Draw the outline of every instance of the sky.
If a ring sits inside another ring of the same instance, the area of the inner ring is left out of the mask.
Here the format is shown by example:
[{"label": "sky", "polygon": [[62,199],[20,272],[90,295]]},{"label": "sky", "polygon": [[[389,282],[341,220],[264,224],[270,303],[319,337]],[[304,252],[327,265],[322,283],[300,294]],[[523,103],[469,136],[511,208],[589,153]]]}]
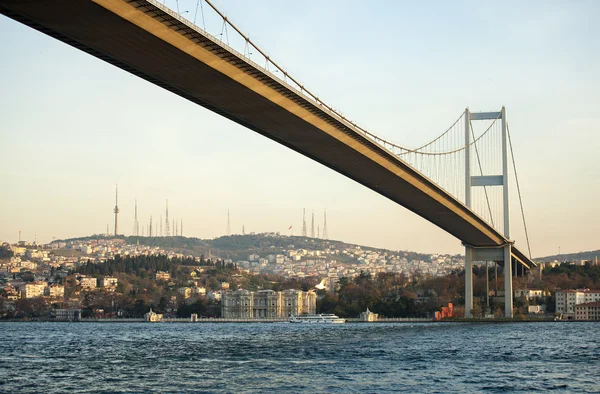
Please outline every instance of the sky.
[{"label": "sky", "polygon": [[[184,221],[184,235],[207,238],[225,235],[229,208],[232,233],[261,232],[301,233],[303,208],[322,227],[323,210],[327,209],[329,238],[368,246],[433,253],[464,253],[459,240],[402,207],[323,166],[184,99],[0,15],[0,240],[16,242],[20,230],[22,239],[43,242],[70,237],[113,231],[115,184],[119,184],[119,233],[132,234],[135,199],[141,225],[158,222],[169,199],[169,217]],[[216,4],[273,58],[320,97],[355,122],[385,138],[413,148],[440,135],[468,106],[472,111],[507,110],[533,257],[554,254],[599,249],[600,127],[600,3],[594,1],[458,2],[344,1],[219,0]],[[514,187],[511,196],[512,237],[523,251],[526,246]],[[179,0],[180,12],[200,25],[201,13],[195,0]],[[204,3],[204,23],[211,34],[221,33],[221,25]],[[166,1],[175,10],[177,2]]]}]

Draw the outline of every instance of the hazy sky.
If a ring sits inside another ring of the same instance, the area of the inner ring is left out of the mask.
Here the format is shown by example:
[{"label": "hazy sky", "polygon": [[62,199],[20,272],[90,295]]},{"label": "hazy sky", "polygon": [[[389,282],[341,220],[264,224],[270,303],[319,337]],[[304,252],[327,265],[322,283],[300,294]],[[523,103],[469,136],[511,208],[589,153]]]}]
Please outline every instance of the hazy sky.
[{"label": "hazy sky", "polygon": [[[380,247],[428,252],[463,253],[460,241],[403,208],[360,185],[284,147],[162,89],[0,15],[0,240],[15,242],[21,229],[23,239],[32,240],[36,232],[40,242],[104,232],[108,223],[112,231],[115,183],[119,183],[120,232],[131,234],[136,197],[141,225],[158,221],[168,197],[171,217],[184,219],[184,235],[211,238],[225,234],[228,208],[233,232],[282,231],[292,225],[295,236],[301,233],[303,207],[309,219],[312,209],[321,225],[323,209],[327,207],[329,236],[333,239]],[[507,109],[534,257],[561,252],[600,249],[599,224],[600,167],[598,156],[600,145],[600,3],[593,1],[466,2],[338,1],[263,1],[220,0],[217,4],[288,71],[348,117],[381,136],[413,148],[443,132],[467,106],[473,111]],[[517,206],[513,205],[513,236],[524,251],[526,247]],[[180,10],[192,19],[197,1],[180,0]],[[207,29],[214,34],[221,33],[221,26],[205,9]]]}]

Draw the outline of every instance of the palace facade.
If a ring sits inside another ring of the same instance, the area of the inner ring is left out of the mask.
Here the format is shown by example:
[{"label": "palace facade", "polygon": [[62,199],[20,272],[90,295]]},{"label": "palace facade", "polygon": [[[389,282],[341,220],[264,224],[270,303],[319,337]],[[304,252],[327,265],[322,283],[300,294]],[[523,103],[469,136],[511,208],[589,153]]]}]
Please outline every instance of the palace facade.
[{"label": "palace facade", "polygon": [[270,318],[286,318],[291,315],[312,314],[316,314],[316,293],[312,291],[303,292],[305,291],[291,289],[282,291],[265,290],[255,291],[242,290],[224,292],[222,296],[222,318],[239,319]]}]

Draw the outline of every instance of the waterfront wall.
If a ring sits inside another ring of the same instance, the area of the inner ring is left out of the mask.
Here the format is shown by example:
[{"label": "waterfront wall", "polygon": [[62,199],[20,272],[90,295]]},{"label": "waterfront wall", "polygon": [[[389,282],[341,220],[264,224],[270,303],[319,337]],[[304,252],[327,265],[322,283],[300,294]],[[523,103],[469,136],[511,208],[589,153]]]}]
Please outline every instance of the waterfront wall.
[{"label": "waterfront wall", "polygon": [[[288,318],[256,318],[252,319],[234,318],[200,318],[196,321],[193,321],[189,318],[163,318],[161,322],[170,323],[168,322],[177,323],[275,323],[288,322]],[[431,322],[432,320],[428,318],[381,318],[376,321],[370,323],[404,323],[427,322]],[[90,318],[80,320],[83,322],[119,322],[123,323],[130,322],[145,322],[145,320],[140,318],[100,319]],[[358,318],[349,318],[345,320],[349,323],[368,323]]]}]

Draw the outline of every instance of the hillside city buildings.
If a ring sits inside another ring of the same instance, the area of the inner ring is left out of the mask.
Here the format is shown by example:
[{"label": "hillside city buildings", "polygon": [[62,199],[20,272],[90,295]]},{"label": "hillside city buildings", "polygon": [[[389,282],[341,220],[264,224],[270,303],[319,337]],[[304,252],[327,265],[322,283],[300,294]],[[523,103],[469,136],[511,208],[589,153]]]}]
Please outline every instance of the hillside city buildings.
[{"label": "hillside city buildings", "polygon": [[[317,294],[298,290],[283,292],[274,292],[270,290],[250,291],[233,287],[227,282],[209,286],[197,280],[202,275],[201,256],[185,255],[168,248],[127,243],[121,238],[98,237],[97,239],[56,241],[43,246],[24,242],[14,245],[3,243],[3,247],[13,252],[13,257],[0,259],[0,296],[4,310],[13,310],[18,299],[42,299],[53,303],[64,301],[68,306],[67,319],[77,319],[77,313],[86,294],[97,292],[110,294],[118,290],[119,278],[107,275],[96,277],[78,274],[77,269],[85,263],[101,264],[117,256],[144,256],[161,255],[170,258],[185,258],[197,261],[199,265],[189,270],[187,280],[182,283],[175,283],[170,272],[160,271],[150,273],[148,278],[172,289],[179,299],[191,302],[199,297],[221,304],[222,314],[231,318],[257,318],[286,317],[290,314],[314,313]],[[325,290],[333,291],[341,278],[352,278],[364,273],[375,276],[380,273],[393,273],[405,275],[407,280],[416,275],[441,276],[462,270],[465,260],[460,256],[432,254],[428,255],[411,254],[407,252],[379,250],[352,245],[334,244],[327,242],[314,242],[314,249],[298,248],[291,244],[287,246],[264,248],[268,253],[250,252],[245,260],[224,259],[224,263],[233,263],[238,269],[239,275],[270,274],[280,275],[288,279],[318,278],[323,281]],[[567,319],[596,319],[596,303],[600,302],[600,290],[569,290],[555,289],[556,313]],[[551,295],[539,289],[515,289],[514,297],[528,300],[530,313],[543,313],[544,309],[539,300]],[[284,245],[287,238],[268,233],[265,237],[279,237],[278,243]],[[209,252],[207,257],[213,259],[221,257]],[[503,294],[495,294],[499,301]],[[175,296],[171,296],[168,301],[173,302]],[[69,286],[76,290],[67,292]],[[409,256],[420,256],[417,260]],[[70,283],[66,284],[68,274]]]},{"label": "hillside city buildings", "polygon": [[[264,256],[254,253],[250,254],[247,260],[234,261],[225,259],[225,263],[234,263],[242,270],[251,274],[274,274],[289,278],[301,278],[315,276],[327,279],[327,288],[332,289],[341,277],[353,278],[362,272],[374,275],[381,272],[400,273],[410,277],[417,272],[424,275],[441,276],[460,269],[465,262],[461,256],[431,254],[427,260],[408,260],[403,252],[397,252],[364,248],[352,245],[342,248],[302,249],[289,245]],[[193,258],[200,262],[200,256],[187,255],[165,248],[134,244],[128,244],[121,238],[99,238],[87,240],[56,241],[44,246],[22,243],[18,245],[8,245],[15,254],[8,262],[0,262],[0,276],[2,272],[9,274],[29,270],[38,272],[40,280],[48,281],[54,268],[56,275],[64,277],[69,270],[74,270],[86,262],[101,263],[118,256],[164,255],[170,258]],[[115,287],[114,281],[110,284],[99,283],[95,278],[83,278],[81,286],[87,289]],[[158,271],[154,274],[156,280],[170,281],[170,273]],[[219,258],[219,256],[206,256],[210,258]],[[54,252],[59,250],[64,252],[59,254]]]},{"label": "hillside city buildings", "polygon": [[297,249],[292,246],[278,254],[270,254],[263,256],[256,254],[250,254],[247,260],[235,262],[238,266],[250,273],[263,274],[274,274],[283,276],[287,278],[301,278],[315,276],[328,279],[326,285],[331,290],[342,277],[352,278],[358,276],[361,272],[373,275],[380,273],[400,273],[406,275],[408,279],[417,272],[423,275],[442,276],[461,269],[464,264],[464,259],[459,256],[431,254],[428,260],[409,260],[405,257],[403,252],[397,252],[367,249],[359,246],[350,246],[344,249],[327,248],[314,250],[302,249]]}]

